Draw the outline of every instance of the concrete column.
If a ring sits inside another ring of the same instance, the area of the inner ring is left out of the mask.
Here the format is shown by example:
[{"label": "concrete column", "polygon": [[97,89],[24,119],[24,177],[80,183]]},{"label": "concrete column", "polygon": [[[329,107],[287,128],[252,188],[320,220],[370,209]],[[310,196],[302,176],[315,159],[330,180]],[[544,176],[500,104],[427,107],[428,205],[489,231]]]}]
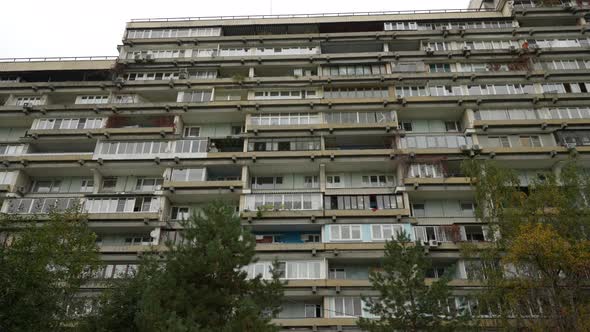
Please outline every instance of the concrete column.
[{"label": "concrete column", "polygon": [[404,170],[405,166],[408,166],[404,163],[399,163],[396,169],[396,181],[398,186],[403,186],[404,184],[403,180],[405,176],[404,175]]},{"label": "concrete column", "polygon": [[181,116],[177,115],[175,116],[174,117],[174,122],[175,128],[174,133],[180,135],[182,135],[184,124]]},{"label": "concrete column", "polygon": [[249,67],[248,71],[249,69],[248,77],[250,78],[254,78],[255,76],[255,71],[254,67]]},{"label": "concrete column", "polygon": [[241,176],[241,177],[243,189],[250,189],[249,172],[249,167],[245,165],[243,167],[242,165]]},{"label": "concrete column", "polygon": [[91,169],[91,171],[93,174],[93,178],[94,184],[93,193],[96,194],[102,189],[102,182],[103,176],[98,169]]},{"label": "concrete column", "polygon": [[319,182],[320,184],[320,192],[325,192],[326,188],[326,179],[325,164],[320,164]]},{"label": "concrete column", "polygon": [[462,117],[462,124],[464,128],[474,128],[474,123],[475,119],[474,112],[472,109],[466,109]]}]

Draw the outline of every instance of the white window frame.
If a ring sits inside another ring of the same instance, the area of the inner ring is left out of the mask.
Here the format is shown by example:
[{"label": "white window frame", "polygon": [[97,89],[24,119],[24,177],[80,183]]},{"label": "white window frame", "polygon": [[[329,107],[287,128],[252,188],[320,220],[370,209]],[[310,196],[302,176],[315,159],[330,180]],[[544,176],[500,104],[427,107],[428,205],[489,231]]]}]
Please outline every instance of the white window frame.
[{"label": "white window frame", "polygon": [[[328,225],[330,229],[330,240],[334,242],[339,242],[362,241],[362,229],[361,225],[345,224],[347,225]],[[343,235],[346,235],[347,231],[349,236],[348,238],[344,238]],[[353,234],[358,232],[358,237],[353,236]],[[336,237],[333,235],[337,235]],[[348,229],[348,231],[345,230]]]}]

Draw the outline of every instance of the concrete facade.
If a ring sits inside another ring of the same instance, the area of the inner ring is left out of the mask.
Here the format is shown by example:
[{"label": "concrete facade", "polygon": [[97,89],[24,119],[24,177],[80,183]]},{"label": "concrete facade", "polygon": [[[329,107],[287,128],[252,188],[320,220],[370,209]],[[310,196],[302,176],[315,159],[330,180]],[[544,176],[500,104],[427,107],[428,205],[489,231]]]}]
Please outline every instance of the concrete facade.
[{"label": "concrete facade", "polygon": [[[384,241],[403,229],[427,247],[435,267],[428,276],[435,279],[446,269],[453,269],[456,306],[462,303],[461,296],[479,286],[467,279],[468,262],[462,261],[459,249],[462,241],[487,245],[487,227],[474,217],[473,193],[460,168],[461,161],[470,158],[493,159],[520,172],[523,188],[542,172],[558,172],[562,162],[575,152],[585,166],[590,166],[590,40],[587,30],[588,2],[472,1],[469,10],[227,18],[194,18],[135,20],[129,23],[117,58],[1,60],[0,65],[0,192],[3,212],[42,215],[53,206],[64,208],[79,202],[87,212],[107,266],[100,278],[115,278],[134,269],[142,252],[153,246],[163,248],[164,241],[181,241],[180,221],[215,198],[228,201],[256,236],[259,262],[249,267],[249,273],[267,276],[270,263],[276,258],[284,264],[286,285],[284,310],[276,321],[286,331],[355,331],[355,317],[368,316],[360,296],[374,296],[367,275],[379,267]],[[84,290],[86,296],[101,291],[98,285]],[[0,242],[9,240],[10,231],[0,232]]]}]

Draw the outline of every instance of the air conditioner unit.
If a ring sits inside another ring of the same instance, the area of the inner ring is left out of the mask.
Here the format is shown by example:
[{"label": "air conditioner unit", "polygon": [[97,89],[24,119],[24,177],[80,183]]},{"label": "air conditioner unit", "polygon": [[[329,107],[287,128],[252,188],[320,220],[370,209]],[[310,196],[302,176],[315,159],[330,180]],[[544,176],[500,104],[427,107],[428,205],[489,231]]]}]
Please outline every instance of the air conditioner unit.
[{"label": "air conditioner unit", "polygon": [[438,247],[439,244],[437,240],[429,240],[428,242],[428,246],[431,247]]},{"label": "air conditioner unit", "polygon": [[469,150],[469,146],[465,145],[461,145],[460,148],[461,151],[465,151]]},{"label": "air conditioner unit", "polygon": [[153,54],[147,54],[145,57],[146,61],[151,62],[155,61],[155,58]]},{"label": "air conditioner unit", "polygon": [[473,144],[472,149],[478,151],[482,150],[482,148],[478,145],[474,145]]},{"label": "air conditioner unit", "polygon": [[434,54],[434,49],[430,47],[427,47],[425,50],[428,55],[430,55]]},{"label": "air conditioner unit", "polygon": [[258,240],[263,240],[264,239],[264,235],[255,235],[255,239]]},{"label": "air conditioner unit", "polygon": [[469,46],[464,46],[463,48],[463,52],[469,52],[473,49]]},{"label": "air conditioner unit", "polygon": [[142,54],[137,54],[134,56],[134,60],[137,62],[143,62],[144,60],[144,58]]},{"label": "air conditioner unit", "polygon": [[509,47],[510,52],[515,53],[519,50],[518,49],[516,46],[512,45]]},{"label": "air conditioner unit", "polygon": [[575,149],[577,144],[575,143],[566,143],[564,144],[567,149]]}]

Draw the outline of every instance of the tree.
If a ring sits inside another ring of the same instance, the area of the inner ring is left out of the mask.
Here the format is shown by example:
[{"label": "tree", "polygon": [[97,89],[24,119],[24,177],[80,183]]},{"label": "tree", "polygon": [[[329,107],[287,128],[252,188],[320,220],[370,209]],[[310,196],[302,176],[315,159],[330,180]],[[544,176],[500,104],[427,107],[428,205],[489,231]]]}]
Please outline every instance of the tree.
[{"label": "tree", "polygon": [[426,272],[431,266],[430,260],[426,257],[425,249],[420,243],[414,244],[406,233],[398,234],[397,240],[387,241],[385,249],[385,256],[383,260],[383,271],[374,272],[370,273],[370,280],[374,289],[380,292],[380,297],[366,299],[369,312],[378,319],[360,318],[358,325],[363,329],[370,332],[409,331],[456,331],[469,325],[470,318],[468,312],[462,312],[451,309],[453,305],[448,306],[451,294],[448,284],[450,278],[448,274],[428,285],[425,279]]},{"label": "tree", "polygon": [[[471,178],[476,194],[477,207],[476,212],[478,218],[490,225],[490,235],[495,238],[494,244],[487,248],[476,248],[467,246],[464,250],[465,258],[479,261],[471,271],[470,278],[478,280],[485,286],[479,296],[480,308],[497,316],[496,325],[507,329],[522,327],[537,330],[566,331],[584,331],[590,327],[589,309],[590,302],[586,288],[590,274],[590,235],[587,231],[590,226],[588,203],[590,184],[589,176],[580,168],[574,159],[557,165],[561,172],[548,172],[541,174],[526,188],[522,188],[515,173],[490,162],[470,161],[463,166]],[[530,319],[539,316],[544,319]]]},{"label": "tree", "polygon": [[275,331],[276,327],[271,324],[271,319],[279,313],[284,285],[279,280],[278,270],[273,271],[274,278],[268,282],[258,277],[249,279],[243,267],[255,261],[255,242],[253,236],[240,226],[240,219],[234,213],[233,209],[221,202],[215,202],[204,208],[202,215],[194,215],[183,224],[183,242],[179,244],[168,243],[162,259],[156,262],[153,257],[146,260],[149,266],[140,268],[135,279],[128,281],[121,287],[115,288],[94,317],[90,317],[84,325],[88,331],[108,331],[126,326],[125,331]]},{"label": "tree", "polygon": [[77,297],[80,287],[90,280],[101,264],[95,241],[96,236],[88,227],[85,216],[77,208],[63,212],[51,211],[46,222],[36,222],[36,218],[25,219],[12,215],[5,215],[2,221],[2,233],[11,238],[11,243],[0,247],[0,331],[59,331],[69,324],[72,318],[72,309],[77,306],[79,301]]}]

